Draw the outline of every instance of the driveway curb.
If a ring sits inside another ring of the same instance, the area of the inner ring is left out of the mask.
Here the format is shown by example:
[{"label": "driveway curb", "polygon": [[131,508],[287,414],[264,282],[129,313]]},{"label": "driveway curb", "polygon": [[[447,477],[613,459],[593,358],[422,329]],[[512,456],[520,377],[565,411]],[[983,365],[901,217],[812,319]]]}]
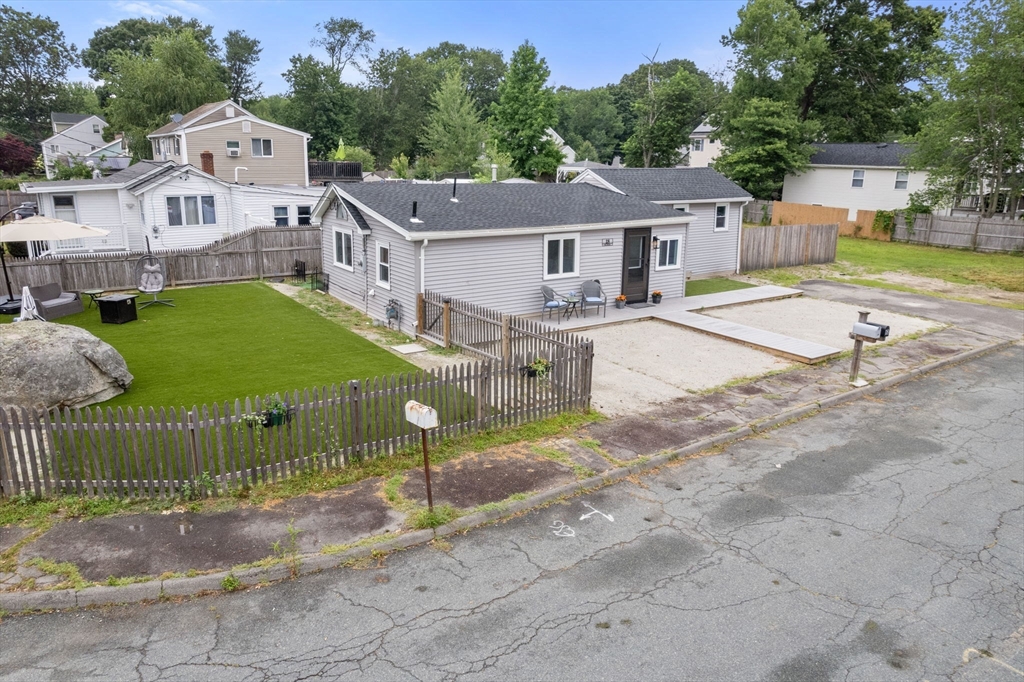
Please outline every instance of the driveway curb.
[{"label": "driveway curb", "polygon": [[923,375],[1019,344],[1020,340],[1004,340],[940,360],[876,382],[868,386],[847,391],[786,410],[770,418],[694,442],[686,446],[584,479],[540,492],[526,499],[509,503],[499,508],[467,515],[438,528],[405,533],[375,544],[357,546],[336,554],[315,554],[295,557],[293,562],[237,571],[227,570],[198,576],[149,581],[121,586],[94,586],[80,590],[39,590],[28,592],[0,592],[0,611],[11,613],[152,601],[172,597],[184,597],[213,592],[226,592],[224,580],[230,576],[237,578],[239,584],[236,589],[314,573],[380,552],[404,549],[493,522],[506,517],[609,485],[629,476],[656,469],[680,458],[760,433],[797,419],[894,387]]}]

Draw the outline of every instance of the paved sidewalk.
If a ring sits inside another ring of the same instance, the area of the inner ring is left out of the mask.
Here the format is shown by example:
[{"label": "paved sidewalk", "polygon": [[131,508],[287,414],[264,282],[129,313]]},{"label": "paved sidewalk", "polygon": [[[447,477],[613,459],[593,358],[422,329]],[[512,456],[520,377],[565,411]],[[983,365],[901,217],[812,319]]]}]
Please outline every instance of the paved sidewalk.
[{"label": "paved sidewalk", "polygon": [[[102,586],[110,576],[140,581],[126,587],[92,587],[78,593],[99,601],[151,599],[168,592],[167,585],[184,593],[220,588],[224,571],[232,570],[250,584],[289,576],[288,563],[302,556],[307,568],[333,566],[349,557],[372,552],[368,539],[385,542],[377,547],[398,547],[431,539],[435,532],[401,533],[404,514],[387,502],[383,479],[373,478],[326,493],[295,498],[267,508],[247,507],[221,512],[192,514],[182,508],[162,514],[137,514],[61,522],[20,550],[18,571],[0,575],[0,609],[19,610],[10,598],[27,590],[47,589],[55,600],[58,593],[73,592],[63,576],[45,572],[46,562],[72,563],[85,581]],[[778,422],[778,415],[809,412],[848,393],[849,358],[841,358],[817,366],[793,370],[715,392],[673,401],[652,412],[595,423],[574,436],[528,445],[507,446],[446,463],[434,471],[435,504],[450,504],[479,520],[481,512],[492,518],[539,501],[536,493],[574,494],[578,487],[609,482],[591,478],[610,471],[620,477],[629,473],[624,467],[638,459],[677,451],[709,440],[737,438]],[[867,349],[861,374],[874,382],[895,377],[933,362],[992,345],[993,338],[962,329],[950,328],[915,339]],[[399,490],[405,501],[425,505],[421,471],[407,471]],[[26,537],[26,529],[0,528],[0,551]],[[509,503],[509,496],[534,496],[531,501]],[[53,607],[69,605],[57,599]]]}]

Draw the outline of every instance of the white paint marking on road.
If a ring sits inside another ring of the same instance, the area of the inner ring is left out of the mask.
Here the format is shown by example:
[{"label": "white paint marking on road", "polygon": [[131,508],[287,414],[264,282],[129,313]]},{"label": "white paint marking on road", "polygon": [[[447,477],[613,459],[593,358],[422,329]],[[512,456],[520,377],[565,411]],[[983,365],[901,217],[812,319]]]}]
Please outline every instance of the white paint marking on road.
[{"label": "white paint marking on road", "polygon": [[595,509],[593,506],[586,502],[582,502],[583,505],[592,510],[592,511],[581,516],[579,520],[584,520],[588,518],[594,514],[598,514],[604,517],[610,522],[614,522],[612,515],[606,514]]},{"label": "white paint marking on road", "polygon": [[973,648],[969,648],[964,650],[962,657],[962,662],[965,664],[971,662],[970,654],[973,653],[978,655],[979,659],[985,659],[990,660],[1006,668],[1024,678],[1024,672],[1004,662],[988,653],[987,654]]},{"label": "white paint marking on road", "polygon": [[569,526],[559,520],[549,527],[553,529],[554,534],[559,537],[575,537],[575,531]]}]

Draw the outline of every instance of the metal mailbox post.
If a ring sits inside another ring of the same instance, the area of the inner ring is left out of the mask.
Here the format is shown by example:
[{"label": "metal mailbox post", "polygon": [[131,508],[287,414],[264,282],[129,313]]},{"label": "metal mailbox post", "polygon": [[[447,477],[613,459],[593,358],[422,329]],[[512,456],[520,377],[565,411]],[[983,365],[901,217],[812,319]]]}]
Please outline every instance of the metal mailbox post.
[{"label": "metal mailbox post", "polygon": [[428,507],[431,513],[433,509],[427,439],[427,430],[435,428],[439,425],[437,411],[433,408],[413,400],[409,400],[405,406],[405,414],[407,421],[421,428],[422,447],[423,451],[425,479]]},{"label": "metal mailbox post", "polygon": [[889,334],[889,326],[868,322],[867,318],[870,313],[866,311],[859,311],[859,319],[848,336],[855,341],[850,376],[850,384],[856,387],[862,387],[868,385],[867,381],[859,378],[859,371],[862,351],[864,340],[873,343],[886,340]]}]

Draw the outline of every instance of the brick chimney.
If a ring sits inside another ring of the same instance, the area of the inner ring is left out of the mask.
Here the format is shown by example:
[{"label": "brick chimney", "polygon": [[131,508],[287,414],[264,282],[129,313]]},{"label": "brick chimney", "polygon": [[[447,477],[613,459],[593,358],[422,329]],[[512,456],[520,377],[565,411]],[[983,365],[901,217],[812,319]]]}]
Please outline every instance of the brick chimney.
[{"label": "brick chimney", "polygon": [[205,150],[200,154],[201,164],[201,171],[210,175],[215,175],[213,155],[211,151]]}]

